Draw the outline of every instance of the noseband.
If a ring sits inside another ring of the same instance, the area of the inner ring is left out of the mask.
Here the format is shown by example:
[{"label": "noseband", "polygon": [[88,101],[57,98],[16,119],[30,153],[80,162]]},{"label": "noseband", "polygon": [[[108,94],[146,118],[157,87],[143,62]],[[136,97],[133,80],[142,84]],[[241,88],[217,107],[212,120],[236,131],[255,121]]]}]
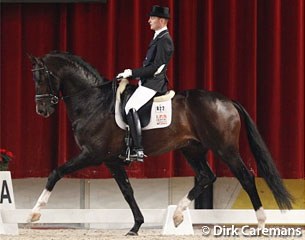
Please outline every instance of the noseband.
[{"label": "noseband", "polygon": [[57,79],[56,78],[56,77],[53,73],[49,71],[45,65],[43,67],[37,68],[30,70],[33,72],[40,71],[44,71],[47,75],[48,82],[49,88],[51,92],[52,93],[46,94],[36,94],[35,97],[35,101],[41,101],[39,100],[49,99],[51,104],[55,105],[58,104],[59,100],[62,99],[62,98],[56,95],[56,92],[53,87],[52,84],[51,78]]}]

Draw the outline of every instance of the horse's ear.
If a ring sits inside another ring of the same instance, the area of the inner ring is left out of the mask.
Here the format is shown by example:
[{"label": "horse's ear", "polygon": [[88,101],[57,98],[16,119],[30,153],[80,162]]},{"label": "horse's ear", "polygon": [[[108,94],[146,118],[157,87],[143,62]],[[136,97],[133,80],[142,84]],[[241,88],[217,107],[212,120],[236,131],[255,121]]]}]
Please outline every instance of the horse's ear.
[{"label": "horse's ear", "polygon": [[39,62],[39,58],[36,57],[28,53],[27,54],[27,55],[29,58],[32,64],[38,64]]}]

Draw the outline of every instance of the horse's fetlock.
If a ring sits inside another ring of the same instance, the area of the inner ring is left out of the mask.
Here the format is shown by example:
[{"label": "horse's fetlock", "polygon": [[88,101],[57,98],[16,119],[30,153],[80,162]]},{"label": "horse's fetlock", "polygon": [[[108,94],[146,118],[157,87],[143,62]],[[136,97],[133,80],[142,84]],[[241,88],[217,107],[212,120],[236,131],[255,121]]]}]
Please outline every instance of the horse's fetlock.
[{"label": "horse's fetlock", "polygon": [[135,219],[135,221],[136,223],[141,225],[142,224],[144,223],[144,218],[139,218]]},{"label": "horse's fetlock", "polygon": [[37,203],[40,207],[44,207],[48,204],[44,201],[38,201]]},{"label": "horse's fetlock", "polygon": [[183,211],[182,206],[178,205],[175,210],[175,214],[177,212],[179,212]]},{"label": "horse's fetlock", "polygon": [[63,177],[59,172],[58,170],[53,170],[51,174],[49,175],[47,183],[46,188],[48,191],[52,191],[57,181],[61,179]]}]

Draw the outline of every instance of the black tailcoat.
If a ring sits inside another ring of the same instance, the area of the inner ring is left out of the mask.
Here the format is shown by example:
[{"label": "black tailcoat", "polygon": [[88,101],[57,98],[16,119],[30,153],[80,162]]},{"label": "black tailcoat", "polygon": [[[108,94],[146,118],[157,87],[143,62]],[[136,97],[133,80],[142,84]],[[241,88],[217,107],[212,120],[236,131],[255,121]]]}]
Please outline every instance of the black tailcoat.
[{"label": "black tailcoat", "polygon": [[[140,78],[143,86],[147,87],[156,91],[159,93],[165,93],[167,90],[167,83],[168,81],[166,75],[167,66],[170,59],[174,51],[174,47],[173,42],[169,34],[168,30],[165,30],[160,33],[157,36],[154,40],[152,40],[149,46],[142,68],[134,69],[132,71],[132,78]],[[159,67],[164,64],[165,65],[162,71],[158,75],[154,76],[155,73]]]}]

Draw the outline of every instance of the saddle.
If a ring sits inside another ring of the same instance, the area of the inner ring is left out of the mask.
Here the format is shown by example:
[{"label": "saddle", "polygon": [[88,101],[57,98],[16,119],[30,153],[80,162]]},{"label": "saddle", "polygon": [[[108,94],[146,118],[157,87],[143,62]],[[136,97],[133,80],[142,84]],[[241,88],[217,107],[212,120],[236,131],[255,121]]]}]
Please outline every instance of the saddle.
[{"label": "saddle", "polygon": [[[174,97],[175,93],[172,89],[165,94],[160,96],[160,95],[156,96],[149,101],[138,110],[138,114],[140,119],[142,129],[145,130],[156,128],[161,128],[169,126],[171,122],[172,109],[171,108],[171,99]],[[122,79],[117,90],[116,96],[115,111],[115,119],[117,124],[120,128],[125,129],[127,124],[125,109],[126,104],[133,93],[137,87],[133,85],[130,85],[128,79]]]}]

